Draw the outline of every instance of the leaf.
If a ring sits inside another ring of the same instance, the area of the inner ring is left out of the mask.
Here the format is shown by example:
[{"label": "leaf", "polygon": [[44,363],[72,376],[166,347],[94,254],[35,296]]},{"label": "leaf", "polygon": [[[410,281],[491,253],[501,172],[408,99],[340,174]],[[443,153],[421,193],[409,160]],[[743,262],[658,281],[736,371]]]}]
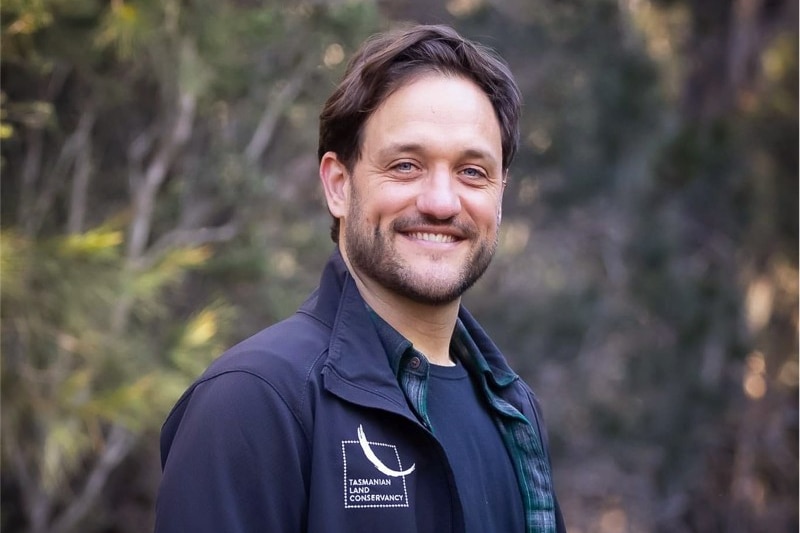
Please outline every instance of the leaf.
[{"label": "leaf", "polygon": [[68,236],[64,241],[61,247],[61,252],[67,255],[100,258],[98,257],[111,258],[119,256],[119,250],[124,238],[123,232],[118,230],[111,230],[104,228],[99,228],[87,232]]},{"label": "leaf", "polygon": [[61,418],[53,421],[48,429],[43,448],[40,474],[42,485],[50,491],[65,483],[68,476],[75,470],[82,455],[88,449],[90,442],[86,433],[75,418]]},{"label": "leaf", "polygon": [[170,353],[170,359],[183,375],[192,378],[198,376],[223,349],[220,332],[229,321],[232,315],[232,309],[223,303],[215,303],[198,312],[184,327],[178,340]]}]

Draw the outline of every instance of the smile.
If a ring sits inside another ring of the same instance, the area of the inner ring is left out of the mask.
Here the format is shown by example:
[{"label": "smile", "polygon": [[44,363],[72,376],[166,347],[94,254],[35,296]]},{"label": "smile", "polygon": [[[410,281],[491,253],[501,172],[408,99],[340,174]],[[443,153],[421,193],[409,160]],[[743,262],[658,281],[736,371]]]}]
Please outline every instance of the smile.
[{"label": "smile", "polygon": [[438,243],[452,243],[458,241],[454,236],[450,235],[435,233],[419,232],[409,233],[409,237],[419,240]]}]

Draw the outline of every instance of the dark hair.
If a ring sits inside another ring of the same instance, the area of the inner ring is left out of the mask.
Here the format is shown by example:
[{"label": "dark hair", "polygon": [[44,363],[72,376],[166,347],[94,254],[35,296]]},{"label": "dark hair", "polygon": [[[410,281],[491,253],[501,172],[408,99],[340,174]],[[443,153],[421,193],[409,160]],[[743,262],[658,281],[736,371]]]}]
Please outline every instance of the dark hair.
[{"label": "dark hair", "polygon": [[[519,90],[506,63],[490,49],[465,39],[450,27],[439,25],[419,25],[374,35],[363,44],[350,60],[342,80],[327,101],[320,115],[318,155],[320,161],[326,152],[335,152],[348,171],[352,171],[360,156],[364,126],[371,114],[394,92],[420,74],[430,72],[461,76],[473,82],[485,92],[495,110],[501,130],[502,160],[503,169],[507,170],[516,152],[519,138],[518,124],[521,110],[521,98]],[[338,242],[339,219],[335,218],[330,232],[334,242]]]}]

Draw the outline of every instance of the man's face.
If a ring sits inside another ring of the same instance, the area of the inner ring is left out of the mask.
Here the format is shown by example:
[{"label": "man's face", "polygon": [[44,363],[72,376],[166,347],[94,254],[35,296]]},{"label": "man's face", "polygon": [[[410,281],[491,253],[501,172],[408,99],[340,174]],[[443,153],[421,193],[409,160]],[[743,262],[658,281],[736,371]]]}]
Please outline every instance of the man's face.
[{"label": "man's face", "polygon": [[504,184],[500,127],[493,108],[485,93],[465,78],[428,74],[405,85],[386,99],[365,124],[361,155],[346,185],[349,189],[347,213],[343,220],[343,252],[358,275],[391,291],[421,303],[438,305],[453,302],[484,273],[496,249]]}]

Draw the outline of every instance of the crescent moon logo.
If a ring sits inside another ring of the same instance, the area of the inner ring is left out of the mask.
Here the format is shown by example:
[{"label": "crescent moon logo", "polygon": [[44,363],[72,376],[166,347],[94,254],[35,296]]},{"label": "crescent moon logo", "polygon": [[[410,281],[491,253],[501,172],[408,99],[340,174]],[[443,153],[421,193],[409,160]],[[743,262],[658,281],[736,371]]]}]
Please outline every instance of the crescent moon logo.
[{"label": "crescent moon logo", "polygon": [[412,473],[415,469],[415,463],[408,469],[401,471],[395,470],[390,468],[379,459],[372,449],[365,435],[362,425],[359,425],[357,432],[358,434],[358,441],[366,457],[375,467],[378,470],[384,474],[391,477],[402,477]]}]

